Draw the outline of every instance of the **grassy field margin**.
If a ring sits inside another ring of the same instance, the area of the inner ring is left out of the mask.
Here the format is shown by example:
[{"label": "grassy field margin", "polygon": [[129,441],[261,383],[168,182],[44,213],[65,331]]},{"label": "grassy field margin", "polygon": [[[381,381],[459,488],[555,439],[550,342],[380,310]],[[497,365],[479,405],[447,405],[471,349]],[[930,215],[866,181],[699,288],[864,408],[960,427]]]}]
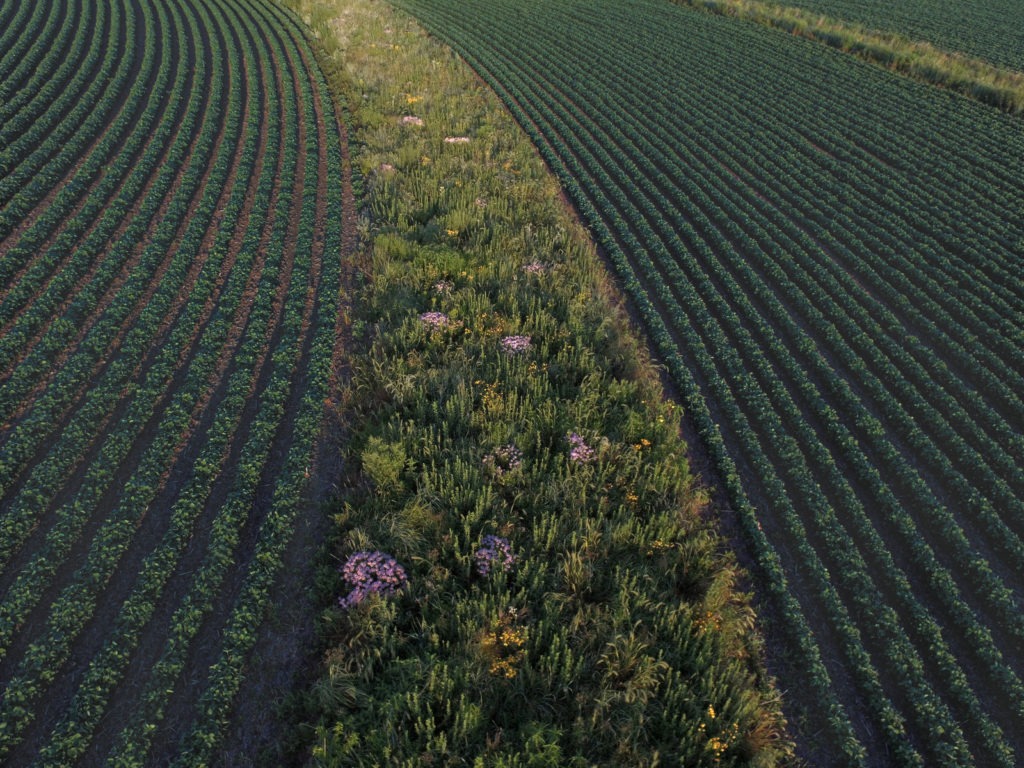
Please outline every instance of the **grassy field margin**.
[{"label": "grassy field margin", "polygon": [[[557,183],[500,103],[453,54],[379,0],[308,1],[292,3],[324,47],[325,66],[349,109],[354,170],[364,195],[365,263],[352,326],[361,348],[337,412],[348,440],[340,447],[348,468],[319,585],[327,605],[320,623],[325,649],[323,675],[305,701],[304,747],[316,765],[740,765],[773,765],[793,763],[778,694],[765,673],[750,598],[736,589],[739,571],[715,530],[706,498],[688,471],[676,407],[663,399],[657,376],[616,303],[589,237],[565,209]],[[359,552],[383,553],[401,567],[386,586],[360,600],[340,568]]]},{"label": "grassy field margin", "polygon": [[1024,113],[1024,74],[963,53],[944,50],[928,42],[912,39],[898,33],[870,29],[856,23],[839,20],[801,9],[761,0],[672,0],[678,4],[691,7],[718,15],[750,21],[822,43],[854,55],[866,61],[925,83],[953,91],[1011,114]]}]

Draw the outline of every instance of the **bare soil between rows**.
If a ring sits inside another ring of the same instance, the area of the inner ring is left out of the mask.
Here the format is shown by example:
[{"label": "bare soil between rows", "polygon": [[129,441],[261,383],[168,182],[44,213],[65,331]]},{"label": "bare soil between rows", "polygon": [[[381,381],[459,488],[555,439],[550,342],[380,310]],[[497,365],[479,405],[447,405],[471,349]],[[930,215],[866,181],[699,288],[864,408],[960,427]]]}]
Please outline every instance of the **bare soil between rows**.
[{"label": "bare soil between rows", "polygon": [[[311,686],[320,670],[315,622],[319,607],[313,589],[316,570],[330,523],[325,510],[338,491],[335,482],[343,474],[339,445],[343,439],[342,428],[334,410],[328,406],[310,472],[312,479],[305,513],[300,515],[291,543],[284,556],[283,574],[274,591],[270,613],[260,632],[238,702],[216,762],[221,765],[242,768],[261,766],[283,766],[300,760],[289,735],[293,729],[288,709],[295,695]],[[342,246],[339,254],[324,253],[324,257],[342,260],[343,295],[351,297],[352,259],[357,247],[356,204],[351,175],[351,162],[346,125],[336,116],[336,129],[341,138],[342,166]],[[332,388],[328,400],[337,403],[347,374],[346,354],[350,348],[350,330],[342,318],[350,315],[343,308],[336,321],[332,368]],[[318,100],[316,105],[322,149],[326,140],[323,107]],[[329,183],[322,164],[320,184]],[[331,99],[330,93],[320,93],[320,99]],[[305,67],[313,66],[303,55]],[[320,187],[321,200],[327,189]]]},{"label": "bare soil between rows", "polygon": [[[280,418],[251,517],[243,530],[235,565],[189,651],[188,665],[164,706],[147,764],[165,765],[176,756],[180,737],[194,720],[210,667],[220,654],[220,635],[242,586],[262,522],[270,508],[273,489],[295,436],[296,421],[308,384],[308,372],[312,357],[313,321],[326,289],[321,277],[325,259],[346,261],[355,248],[355,208],[347,146],[341,121],[328,123],[321,92],[313,81],[315,125],[306,125],[299,102],[296,190],[285,190],[277,182],[270,206],[278,196],[289,202],[287,219],[278,225],[283,240],[281,280],[269,288],[275,295],[261,360],[252,371],[252,388],[246,412],[225,453],[222,478],[233,477],[249,425],[271,372],[270,355],[284,334],[282,319],[304,212],[302,190],[308,141],[317,141],[317,206],[312,237],[313,249],[309,278],[302,277],[301,323],[284,415]],[[328,520],[317,505],[331,494],[329,477],[339,474],[332,426],[319,438],[306,510],[298,519],[267,621],[262,628],[229,738],[222,751],[222,762],[237,766],[265,745],[279,742],[285,722],[269,704],[306,681],[313,664],[306,654],[313,646],[313,600],[303,598],[313,580],[312,563]],[[146,555],[167,527],[179,485],[188,476],[232,369],[236,346],[247,325],[256,283],[251,279],[222,351],[222,358],[200,395],[152,505],[138,518],[139,527],[110,582],[102,586],[102,599],[55,679],[35,705],[36,716],[8,757],[16,764],[29,764],[49,737],[50,731],[66,710],[91,659],[100,652]],[[167,623],[203,558],[209,525],[199,521],[193,538],[161,598],[162,609],[149,620],[109,700],[108,709],[81,764],[101,762],[114,744],[165,645]],[[340,213],[327,208],[328,187],[343,181],[343,239],[341,252],[324,253],[326,222]],[[288,90],[299,93],[299,80],[314,63],[282,43],[287,57],[275,62],[280,93],[282,75],[289,80]],[[341,132],[345,179],[328,178],[327,143]],[[178,358],[179,367],[168,381],[157,416],[177,388],[194,352],[192,345]],[[229,482],[218,480],[202,514],[214,514],[225,499]],[[341,378],[347,344],[339,337],[332,362],[335,386]],[[253,205],[258,173],[251,178],[241,221],[232,223],[242,232]],[[268,220],[252,273],[258,279],[273,224]],[[227,274],[222,274],[202,316],[207,319],[216,311]],[[132,453],[132,467],[154,435],[144,424]],[[224,256],[225,269],[231,269],[243,241],[240,234],[234,237]],[[243,138],[239,139],[224,195],[235,185]],[[219,214],[209,223],[202,250],[206,253],[221,222]],[[254,24],[255,35],[290,34],[271,31],[265,20]],[[266,114],[261,122],[260,159],[268,142]],[[22,630],[29,634],[47,619],[45,611]],[[74,462],[80,469],[96,458],[95,449]],[[181,291],[173,316],[189,301],[190,291]],[[340,335],[347,333],[342,311],[334,324]],[[117,504],[107,493],[100,510]],[[79,391],[65,416],[74,411],[82,395]],[[143,370],[155,350],[149,349],[142,358]],[[71,565],[62,564],[60,580],[66,579]],[[259,37],[254,48],[268,47],[268,39]],[[130,467],[116,470],[123,482]],[[8,662],[15,663],[22,653],[14,652]],[[32,639],[24,635],[17,650]],[[103,521],[92,521],[89,530]]]}]

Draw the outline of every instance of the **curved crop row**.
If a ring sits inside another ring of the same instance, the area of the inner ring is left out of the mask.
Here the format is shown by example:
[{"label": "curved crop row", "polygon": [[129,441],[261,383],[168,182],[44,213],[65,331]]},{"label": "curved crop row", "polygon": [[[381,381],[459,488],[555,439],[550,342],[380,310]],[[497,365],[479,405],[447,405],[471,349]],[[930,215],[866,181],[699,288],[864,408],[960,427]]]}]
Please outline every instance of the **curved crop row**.
[{"label": "curved crop row", "polygon": [[[342,227],[340,128],[315,61],[295,20],[262,0],[124,0],[85,3],[51,0],[23,19],[25,49],[40,52],[31,71],[0,59],[0,90],[17,88],[17,99],[3,100],[0,128],[13,139],[4,143],[0,251],[4,254],[0,290],[0,464],[0,760],[20,765],[141,764],[195,753],[196,741],[177,743],[182,734],[202,732],[204,748],[212,748],[240,687],[253,636],[280,573],[295,514],[306,508],[305,489],[332,365],[340,283]],[[120,747],[114,722],[130,731],[133,722],[144,722],[144,735]],[[59,41],[49,54],[31,42],[46,33]],[[90,19],[95,35],[66,30]],[[216,662],[226,652],[233,665]]]}]

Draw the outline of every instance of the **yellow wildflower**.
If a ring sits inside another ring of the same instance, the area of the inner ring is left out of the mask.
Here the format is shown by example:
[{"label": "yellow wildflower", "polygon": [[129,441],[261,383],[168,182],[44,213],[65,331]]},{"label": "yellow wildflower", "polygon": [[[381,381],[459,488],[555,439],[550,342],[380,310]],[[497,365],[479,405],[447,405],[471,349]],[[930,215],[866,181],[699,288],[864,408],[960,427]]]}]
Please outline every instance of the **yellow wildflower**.
[{"label": "yellow wildflower", "polygon": [[510,608],[505,615],[501,616],[491,630],[485,633],[480,641],[485,654],[490,658],[489,673],[509,679],[517,675],[519,665],[525,658],[526,631],[513,625],[516,618],[515,610]]}]

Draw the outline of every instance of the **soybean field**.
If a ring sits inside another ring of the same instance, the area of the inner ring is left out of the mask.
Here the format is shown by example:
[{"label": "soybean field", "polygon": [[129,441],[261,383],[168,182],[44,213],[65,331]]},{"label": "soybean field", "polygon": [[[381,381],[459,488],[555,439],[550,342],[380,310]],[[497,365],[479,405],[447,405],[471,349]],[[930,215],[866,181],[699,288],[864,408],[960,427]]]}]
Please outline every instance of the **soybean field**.
[{"label": "soybean field", "polygon": [[276,579],[287,561],[298,512],[308,508],[308,480],[336,359],[341,257],[352,212],[351,187],[345,187],[341,127],[321,72],[296,18],[265,0],[5,0],[0,3],[0,745],[0,764],[26,766],[205,764],[218,746]]},{"label": "soybean field", "polygon": [[533,139],[609,258],[682,398],[735,513],[771,620],[770,633],[785,651],[775,656],[791,715],[814,762],[827,765],[1012,766],[1024,762],[1024,401],[1024,123],[989,108],[865,65],[839,52],[735,19],[712,16],[662,0],[397,0],[433,33],[452,45],[497,92]]},{"label": "soybean field", "polygon": [[911,2],[892,3],[879,0],[784,0],[779,5],[801,8],[833,18],[857,23],[870,28],[898,33],[913,39],[930,42],[946,50],[968,54],[1017,71],[1024,69],[1024,7],[1013,0],[973,0],[952,4],[936,0],[915,0]]}]

